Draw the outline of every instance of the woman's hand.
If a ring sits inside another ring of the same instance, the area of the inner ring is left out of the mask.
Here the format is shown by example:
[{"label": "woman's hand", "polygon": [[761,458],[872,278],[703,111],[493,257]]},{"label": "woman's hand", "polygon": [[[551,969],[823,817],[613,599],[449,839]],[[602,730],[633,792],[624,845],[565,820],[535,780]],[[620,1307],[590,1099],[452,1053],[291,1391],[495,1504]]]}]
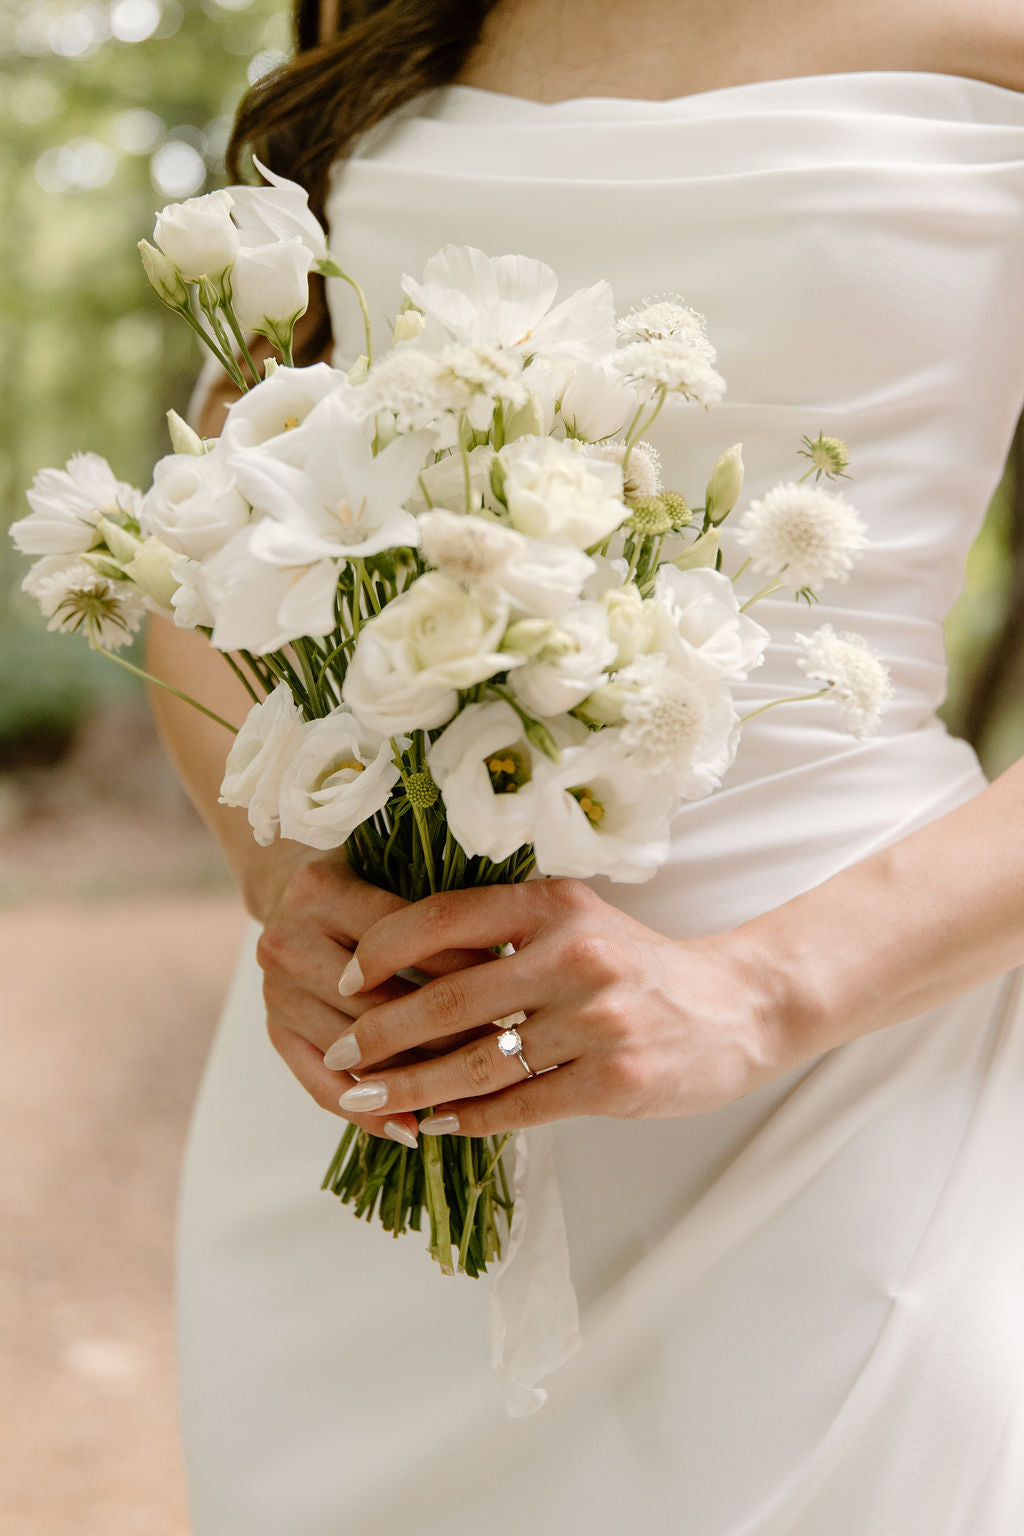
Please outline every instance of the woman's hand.
[{"label": "woman's hand", "polygon": [[[338,1101],[343,1091],[356,1085],[356,1077],[325,1064],[324,1055],[350,1030],[352,1021],[369,1009],[416,991],[415,985],[389,974],[380,984],[357,997],[342,997],[337,986],[359,938],[374,924],[408,906],[402,899],[356,877],[341,854],[301,857],[281,875],[279,892],[266,899],[257,957],[263,971],[268,1033],[273,1045],[306,1090],[324,1108],[377,1135],[416,1145],[417,1121],[414,1114],[398,1112],[384,1117],[341,1111]],[[432,976],[466,965],[477,966],[487,957],[476,951],[426,956],[419,967]],[[399,1058],[410,1061],[422,1058],[422,1050]],[[335,1054],[328,1059],[342,1067]],[[454,1042],[439,1041],[441,1049]]]},{"label": "woman's hand", "polygon": [[[518,885],[448,892],[390,910],[364,926],[344,985],[351,1001],[363,1003],[350,1031],[349,1058],[361,1081],[341,1099],[346,1110],[378,1122],[433,1105],[436,1115],[419,1129],[482,1136],[567,1117],[598,1115],[632,1118],[692,1116],[729,1103],[796,1064],[783,1044],[784,999],[775,993],[774,968],[755,944],[728,936],[677,942],[644,927],[574,880],[537,880]],[[444,950],[498,946],[509,940],[516,953],[440,976],[403,996],[385,997],[383,990],[396,971]],[[523,1009],[528,1017],[519,1026],[523,1055],[535,1075],[528,1079],[520,1059],[500,1053],[493,1024]],[[448,1052],[408,1064],[392,1065],[397,1055],[467,1029],[480,1036]]]}]

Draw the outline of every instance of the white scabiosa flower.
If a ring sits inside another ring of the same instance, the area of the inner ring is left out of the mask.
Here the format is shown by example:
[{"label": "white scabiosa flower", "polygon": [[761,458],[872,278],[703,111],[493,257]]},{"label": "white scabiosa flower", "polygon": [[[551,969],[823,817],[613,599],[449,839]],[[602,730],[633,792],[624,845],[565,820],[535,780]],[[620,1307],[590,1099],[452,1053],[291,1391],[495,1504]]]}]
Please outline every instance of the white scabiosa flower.
[{"label": "white scabiosa flower", "polygon": [[279,791],[284,772],[302,741],[303,717],[287,685],[281,682],[266,699],[252,708],[234,740],[227,757],[218,802],[231,807],[246,808],[256,841],[262,846],[268,846],[273,840],[279,824]]},{"label": "white scabiosa flower", "polygon": [[568,611],[542,649],[509,677],[510,690],[528,712],[543,717],[552,717],[571,710],[606,681],[607,671],[616,656],[616,644],[610,637],[606,610],[599,602],[579,602]]},{"label": "white scabiosa flower", "polygon": [[717,788],[735,756],[740,734],[740,723],[727,681],[718,670],[693,653],[671,660],[659,653],[638,656],[630,666],[617,674],[614,685],[620,698],[623,723],[620,733],[622,744],[648,774],[668,775],[680,797],[689,800],[704,798]]},{"label": "white scabiosa flower", "polygon": [[48,622],[49,631],[82,633],[94,648],[116,650],[129,643],[138,629],[145,612],[145,605],[141,595],[130,582],[118,580],[98,570],[83,558],[70,563],[60,562],[61,568],[50,573],[30,572],[23,585],[30,588]]},{"label": "white scabiosa flower", "polygon": [[484,430],[490,420],[495,402],[504,400],[513,411],[527,402],[528,391],[523,381],[522,359],[517,353],[480,343],[469,345],[454,341],[443,348],[439,357],[443,377],[447,375],[470,392],[471,400],[469,412],[471,424],[478,430]]},{"label": "white scabiosa flower", "polygon": [[84,553],[102,541],[96,524],[101,516],[137,515],[141,494],[127,483],[118,481],[106,460],[93,452],[71,456],[63,470],[48,468],[37,473],[27,495],[32,515],[16,521],[9,530],[18,550],[29,555],[72,555]]},{"label": "white scabiosa flower", "polygon": [[498,457],[505,472],[504,493],[512,525],[531,538],[565,539],[583,549],[599,542],[619,527],[628,512],[622,499],[622,466],[594,458],[573,442],[524,437],[501,451]]},{"label": "white scabiosa flower", "polygon": [[[639,440],[633,444],[624,472],[624,496],[627,502],[656,496],[663,488],[660,452],[653,445],[645,440]],[[597,442],[586,444],[584,450],[587,454],[623,466],[627,446],[623,440],[606,442]]]},{"label": "white scabiosa flower", "polygon": [[847,730],[859,737],[875,734],[879,730],[882,706],[893,696],[894,690],[888,668],[863,638],[852,632],[835,632],[830,624],[824,624],[810,637],[798,633],[795,638],[805,654],[796,663],[808,677],[828,685],[840,706]]},{"label": "white scabiosa flower", "polygon": [[472,389],[450,372],[446,372],[437,356],[414,346],[403,346],[394,349],[376,362],[367,375],[364,398],[365,407],[373,411],[387,410],[393,414],[397,430],[403,434],[431,427],[446,413],[454,415],[468,407],[472,398]]},{"label": "white scabiosa flower", "polygon": [[867,545],[866,527],[855,508],[840,494],[789,481],[772,488],[763,498],[753,501],[742,515],[735,533],[736,542],[749,552],[753,570],[781,579],[798,591],[814,590],[827,580],[846,581],[858,551]]},{"label": "white scabiosa flower", "polygon": [[427,766],[440,789],[451,834],[468,854],[501,862],[531,840],[533,812],[536,808],[536,775],[546,762],[525,737],[519,716],[506,702],[498,701],[467,705],[438,738],[428,753]]},{"label": "white scabiosa flower", "polygon": [[399,777],[390,742],[365,729],[347,709],[338,709],[326,717],[303,723],[298,744],[283,769],[278,792],[280,836],[323,850],[339,847],[356,827],[383,807]]},{"label": "white scabiosa flower", "polygon": [[636,389],[649,397],[665,390],[668,401],[690,401],[709,408],[721,402],[726,389],[725,381],[713,365],[714,353],[709,344],[671,337],[665,340],[640,340],[629,342],[612,354],[611,363]]},{"label": "white scabiosa flower", "polygon": [[687,305],[678,293],[669,293],[645,299],[616,321],[616,331],[625,342],[640,341],[679,340],[696,345],[703,345],[710,351],[704,316]]}]

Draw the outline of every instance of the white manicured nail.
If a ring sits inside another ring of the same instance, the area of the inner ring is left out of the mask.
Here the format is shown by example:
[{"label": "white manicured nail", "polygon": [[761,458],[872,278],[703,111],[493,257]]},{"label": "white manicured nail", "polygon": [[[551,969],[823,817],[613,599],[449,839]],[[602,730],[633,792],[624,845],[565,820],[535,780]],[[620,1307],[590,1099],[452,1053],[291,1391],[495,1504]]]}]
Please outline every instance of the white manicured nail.
[{"label": "white manicured nail", "polygon": [[354,1032],[348,1032],[340,1037],[326,1052],[324,1058],[324,1065],[330,1070],[346,1070],[354,1066],[359,1062],[361,1055],[360,1048]]},{"label": "white manicured nail", "polygon": [[398,1122],[389,1120],[384,1123],[384,1130],[391,1139],[413,1149],[417,1148],[417,1138],[414,1133]]},{"label": "white manicured nail", "polygon": [[362,989],[364,982],[363,974],[358,958],[353,955],[344,970],[339,981],[338,988],[339,993],[344,996],[350,996]]},{"label": "white manicured nail", "polygon": [[460,1123],[456,1114],[445,1114],[438,1116],[434,1116],[420,1121],[420,1129],[421,1133],[432,1135],[451,1134],[457,1133],[460,1128]]},{"label": "white manicured nail", "polygon": [[338,1101],[339,1107],[343,1109],[363,1112],[379,1109],[388,1101],[388,1089],[386,1083],[378,1082],[362,1082],[354,1086],[341,1095]]}]

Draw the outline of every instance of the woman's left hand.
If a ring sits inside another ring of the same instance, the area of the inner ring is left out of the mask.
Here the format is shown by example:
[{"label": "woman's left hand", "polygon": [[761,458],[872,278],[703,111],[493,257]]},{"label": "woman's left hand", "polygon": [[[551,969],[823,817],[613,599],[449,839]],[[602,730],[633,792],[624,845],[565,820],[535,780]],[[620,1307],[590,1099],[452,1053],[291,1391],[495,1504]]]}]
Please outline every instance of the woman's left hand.
[{"label": "woman's left hand", "polygon": [[[727,1104],[782,1073],[799,1059],[788,1043],[784,999],[771,960],[754,941],[729,934],[694,940],[672,940],[640,924],[575,880],[547,879],[436,894],[383,917],[363,933],[342,984],[345,995],[379,986],[399,970],[445,950],[494,947],[510,942],[516,952],[427,981],[418,991],[370,1007],[353,1022],[359,1082],[339,1100],[345,1110],[386,1115],[434,1107],[434,1119],[421,1121],[421,1130],[483,1136],[570,1117],[662,1118],[700,1114]],[[457,1048],[424,1061],[373,1072],[371,1067],[413,1047],[482,1028],[486,1031]],[[518,1027],[531,1078],[517,1056],[500,1053],[493,1026],[522,1010],[528,1016]]]}]

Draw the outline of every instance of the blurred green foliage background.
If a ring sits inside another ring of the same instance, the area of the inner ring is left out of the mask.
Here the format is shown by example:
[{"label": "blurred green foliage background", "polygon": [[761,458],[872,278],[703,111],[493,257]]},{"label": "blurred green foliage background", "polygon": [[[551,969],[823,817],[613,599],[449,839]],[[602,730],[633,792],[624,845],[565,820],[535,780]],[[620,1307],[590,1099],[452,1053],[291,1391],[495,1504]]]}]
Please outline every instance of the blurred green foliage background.
[{"label": "blurred green foliage background", "polygon": [[[136,241],[151,232],[154,212],[167,201],[197,194],[223,182],[223,153],[235,105],[246,84],[277,62],[287,46],[288,8],[277,0],[1,0],[0,12],[0,365],[4,382],[0,418],[0,528],[24,513],[23,491],[41,466],[62,464],[72,452],[91,448],[109,458],[119,476],[145,486],[153,461],[166,450],[164,410],[185,409],[200,359],[194,338],[151,294],[137,257]],[[99,700],[139,692],[130,677],[67,637],[47,634],[34,605],[17,588],[24,563],[4,538],[0,542],[0,765],[56,758],[79,721]],[[952,729],[961,729],[976,673],[1005,613],[1010,581],[1010,509],[1006,486],[972,555],[967,592],[949,621],[954,665],[947,716]],[[1024,722],[1014,686],[1004,687],[999,718],[982,743],[988,770],[996,771],[1024,751]]]}]

